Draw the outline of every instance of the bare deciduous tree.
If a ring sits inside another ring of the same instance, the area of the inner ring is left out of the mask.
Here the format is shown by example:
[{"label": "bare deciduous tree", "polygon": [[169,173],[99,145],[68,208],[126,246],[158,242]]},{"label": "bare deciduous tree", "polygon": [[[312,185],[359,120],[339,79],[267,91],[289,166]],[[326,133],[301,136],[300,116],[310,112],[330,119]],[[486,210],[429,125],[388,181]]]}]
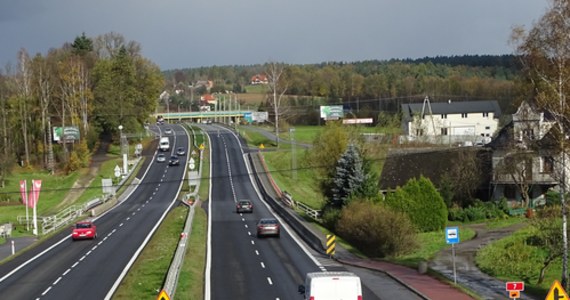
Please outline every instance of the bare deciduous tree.
[{"label": "bare deciduous tree", "polygon": [[557,140],[560,151],[560,164],[561,175],[559,179],[560,185],[560,197],[562,209],[563,260],[561,284],[568,289],[568,247],[567,224],[567,211],[565,195],[567,190],[566,169],[565,163],[567,158],[568,143],[567,138],[568,125],[570,124],[570,107],[567,102],[567,92],[570,88],[570,34],[570,1],[564,0],[551,0],[551,7],[533,27],[530,31],[526,32],[521,26],[513,29],[512,40],[520,57],[531,85],[533,94],[538,107],[550,113],[555,120],[558,136]]},{"label": "bare deciduous tree", "polygon": [[266,75],[268,80],[268,84],[271,94],[270,99],[273,110],[275,117],[275,125],[276,143],[279,148],[279,126],[280,116],[284,113],[282,110],[282,100],[284,99],[284,95],[288,89],[288,85],[284,75],[285,71],[285,64],[281,63],[274,62],[270,62],[266,64]]},{"label": "bare deciduous tree", "polygon": [[31,115],[29,111],[31,106],[29,105],[32,100],[32,74],[30,57],[25,49],[21,49],[18,54],[18,73],[16,77],[16,81],[18,90],[18,114],[20,118],[20,129],[22,133],[24,148],[24,164],[27,166],[30,162],[30,152],[29,145],[28,128]]}]

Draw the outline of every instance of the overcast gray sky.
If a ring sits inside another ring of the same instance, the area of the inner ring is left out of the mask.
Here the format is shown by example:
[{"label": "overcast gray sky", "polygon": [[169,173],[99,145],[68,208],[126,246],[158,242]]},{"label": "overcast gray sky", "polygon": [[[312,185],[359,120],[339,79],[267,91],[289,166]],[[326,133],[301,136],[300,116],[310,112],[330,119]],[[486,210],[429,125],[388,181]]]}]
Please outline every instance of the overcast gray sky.
[{"label": "overcast gray sky", "polygon": [[508,41],[513,25],[524,25],[528,30],[544,13],[549,5],[546,0],[286,0],[50,0],[0,0],[0,65],[15,64],[18,50],[24,47],[30,54],[45,53],[51,48],[57,48],[84,32],[91,37],[110,32],[120,33],[128,39],[141,43],[143,55],[159,65],[163,70],[187,67],[260,64],[271,61],[301,64],[335,61],[349,62],[375,59],[414,58],[471,54],[511,54],[513,50]]}]

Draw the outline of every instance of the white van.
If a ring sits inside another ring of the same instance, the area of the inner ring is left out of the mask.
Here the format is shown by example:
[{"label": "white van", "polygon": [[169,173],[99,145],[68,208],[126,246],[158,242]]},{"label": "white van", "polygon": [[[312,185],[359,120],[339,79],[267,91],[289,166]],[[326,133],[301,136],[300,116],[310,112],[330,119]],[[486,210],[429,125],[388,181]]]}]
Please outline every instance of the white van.
[{"label": "white van", "polygon": [[160,140],[159,145],[159,149],[162,151],[169,151],[170,149],[169,142],[169,138],[167,137],[161,137]]},{"label": "white van", "polygon": [[360,278],[352,272],[312,272],[306,274],[305,284],[299,286],[299,293],[304,294],[304,299],[309,300],[362,300],[362,290]]}]

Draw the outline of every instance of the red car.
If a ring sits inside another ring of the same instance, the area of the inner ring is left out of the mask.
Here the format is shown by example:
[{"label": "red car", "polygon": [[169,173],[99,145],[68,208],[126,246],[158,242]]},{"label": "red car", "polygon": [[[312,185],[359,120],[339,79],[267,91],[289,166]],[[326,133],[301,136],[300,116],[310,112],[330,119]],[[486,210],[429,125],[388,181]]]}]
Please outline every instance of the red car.
[{"label": "red car", "polygon": [[94,223],[90,221],[83,221],[75,224],[72,231],[72,238],[73,240],[84,239],[93,239],[97,238],[97,236],[96,227]]}]

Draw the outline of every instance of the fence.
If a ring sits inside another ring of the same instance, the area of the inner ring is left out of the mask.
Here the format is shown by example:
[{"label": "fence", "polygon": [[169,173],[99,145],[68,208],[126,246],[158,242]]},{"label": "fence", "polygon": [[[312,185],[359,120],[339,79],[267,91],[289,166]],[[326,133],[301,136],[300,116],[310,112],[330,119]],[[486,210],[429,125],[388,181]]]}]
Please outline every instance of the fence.
[{"label": "fence", "polygon": [[316,210],[308,206],[301,202],[295,201],[290,194],[285,191],[282,194],[282,200],[288,207],[299,209],[314,220],[321,221],[321,212],[320,210]]}]

